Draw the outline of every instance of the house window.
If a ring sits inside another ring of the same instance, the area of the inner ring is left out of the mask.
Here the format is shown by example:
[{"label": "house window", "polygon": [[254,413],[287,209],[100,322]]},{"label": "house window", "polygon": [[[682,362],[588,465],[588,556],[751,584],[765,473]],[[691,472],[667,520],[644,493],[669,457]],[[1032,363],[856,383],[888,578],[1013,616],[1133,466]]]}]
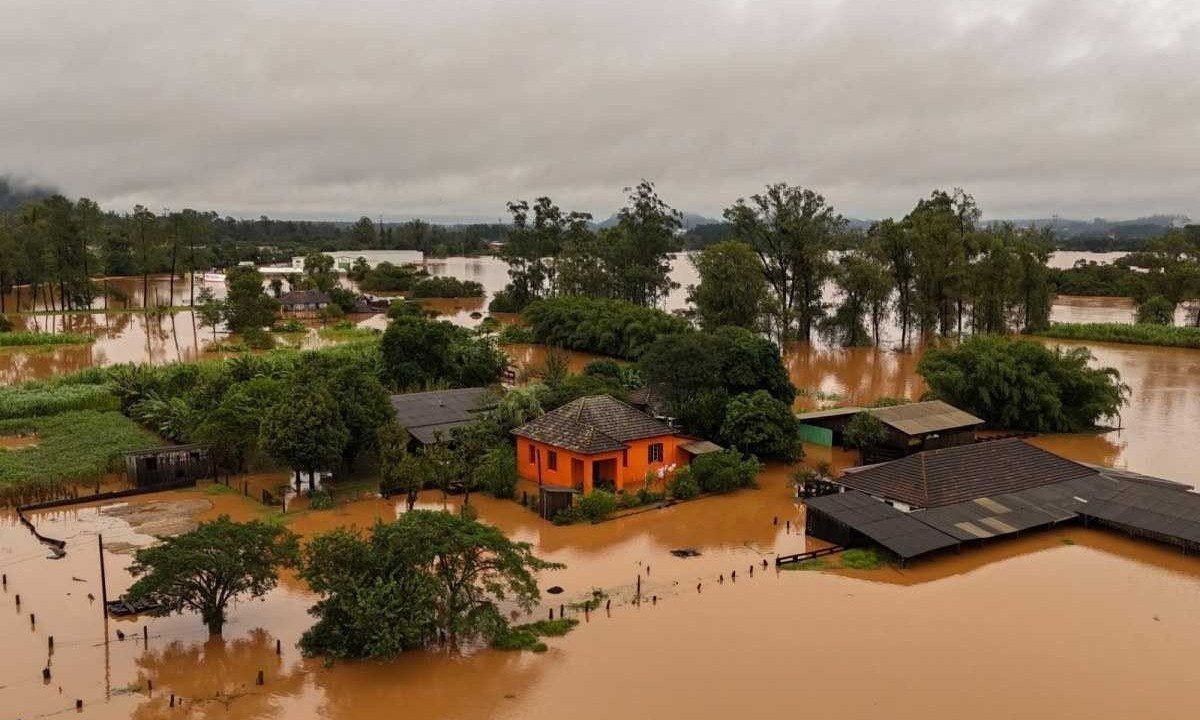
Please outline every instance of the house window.
[{"label": "house window", "polygon": [[556,451],[551,450],[548,454],[548,469],[553,471],[557,469],[557,455]]},{"label": "house window", "polygon": [[626,449],[622,451],[622,467],[628,467],[628,450]]},{"label": "house window", "polygon": [[528,462],[532,464],[536,462],[536,448],[531,443],[528,447]]},{"label": "house window", "polygon": [[663,461],[663,443],[655,443],[648,446],[648,460],[650,463],[661,462]]}]

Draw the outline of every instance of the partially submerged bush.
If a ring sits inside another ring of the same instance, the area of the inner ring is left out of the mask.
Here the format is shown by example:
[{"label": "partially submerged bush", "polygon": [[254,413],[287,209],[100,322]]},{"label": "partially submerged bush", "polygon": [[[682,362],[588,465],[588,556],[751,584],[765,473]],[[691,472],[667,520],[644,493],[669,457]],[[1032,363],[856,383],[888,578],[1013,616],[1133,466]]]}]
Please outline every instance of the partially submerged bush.
[{"label": "partially submerged bush", "polygon": [[594,523],[602,520],[618,508],[618,500],[614,494],[605,490],[594,490],[589,494],[584,496],[579,502],[580,511],[583,517]]},{"label": "partially submerged bush", "polygon": [[710,453],[696,457],[687,468],[701,491],[706,492],[721,493],[756,485],[756,478],[761,469],[760,463],[752,457],[744,457],[736,450],[723,450],[718,452]]},{"label": "partially submerged bush", "polygon": [[700,492],[700,486],[695,476],[690,467],[685,467],[676,471],[674,475],[667,485],[668,493],[674,498],[678,500],[687,500],[696,497]]}]

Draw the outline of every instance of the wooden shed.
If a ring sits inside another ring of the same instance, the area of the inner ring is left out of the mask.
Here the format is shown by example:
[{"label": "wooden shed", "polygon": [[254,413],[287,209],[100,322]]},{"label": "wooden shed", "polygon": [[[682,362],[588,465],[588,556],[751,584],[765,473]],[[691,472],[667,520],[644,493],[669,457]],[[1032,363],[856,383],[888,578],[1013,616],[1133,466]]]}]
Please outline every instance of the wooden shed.
[{"label": "wooden shed", "polygon": [[212,459],[207,445],[193,444],[156,448],[128,453],[125,455],[127,477],[131,484],[139,488],[181,484],[194,484],[197,480],[214,476]]}]

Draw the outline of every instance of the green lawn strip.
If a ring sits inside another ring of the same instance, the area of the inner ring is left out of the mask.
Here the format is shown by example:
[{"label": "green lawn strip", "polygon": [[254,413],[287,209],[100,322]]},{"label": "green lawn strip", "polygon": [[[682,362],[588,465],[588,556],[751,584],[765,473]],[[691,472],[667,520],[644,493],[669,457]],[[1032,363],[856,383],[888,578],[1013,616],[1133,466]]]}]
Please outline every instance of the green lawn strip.
[{"label": "green lawn strip", "polygon": [[69,332],[57,333],[49,333],[21,331],[13,332],[0,332],[0,347],[31,347],[55,345],[77,345],[95,343],[95,337],[86,334]]},{"label": "green lawn strip", "polygon": [[1200,348],[1200,327],[1187,327],[1141,324],[1103,323],[1056,323],[1046,330],[1037,333],[1038,336],[1060,339],[1136,344],[1169,347]]},{"label": "green lawn strip", "polygon": [[108,411],[82,410],[43,416],[0,420],[0,435],[37,434],[37,444],[29,447],[0,451],[0,492],[53,487],[65,483],[99,479],[105,472],[121,468],[124,453],[159,446],[158,438],[118,412]]}]

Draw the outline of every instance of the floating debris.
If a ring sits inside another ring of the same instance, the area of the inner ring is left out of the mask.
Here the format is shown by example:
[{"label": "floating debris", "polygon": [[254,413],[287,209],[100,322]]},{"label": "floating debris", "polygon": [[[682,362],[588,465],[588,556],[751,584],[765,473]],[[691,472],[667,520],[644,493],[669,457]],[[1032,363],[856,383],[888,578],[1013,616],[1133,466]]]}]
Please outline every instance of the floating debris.
[{"label": "floating debris", "polygon": [[555,595],[560,594],[564,592],[563,588],[559,586],[553,586],[548,588],[546,592]]},{"label": "floating debris", "polygon": [[696,557],[702,554],[694,548],[682,548],[680,549],[674,549],[670,550],[670,553],[675,556],[681,558]]}]

